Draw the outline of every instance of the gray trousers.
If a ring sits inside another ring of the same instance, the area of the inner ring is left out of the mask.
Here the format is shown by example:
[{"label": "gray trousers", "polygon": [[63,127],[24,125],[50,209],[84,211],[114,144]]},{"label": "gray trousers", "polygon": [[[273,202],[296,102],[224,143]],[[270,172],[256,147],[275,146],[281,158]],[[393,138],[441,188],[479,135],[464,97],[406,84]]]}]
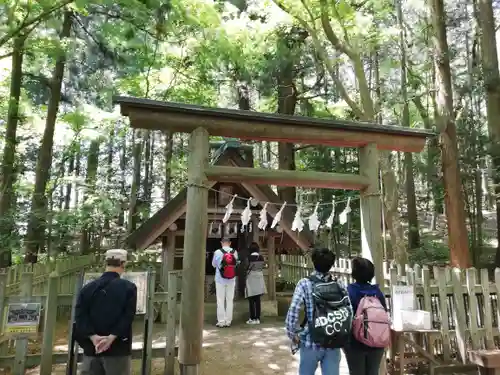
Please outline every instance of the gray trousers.
[{"label": "gray trousers", "polygon": [[349,347],[344,350],[345,353],[350,375],[378,375],[379,371],[380,364],[384,353],[384,349],[361,349]]},{"label": "gray trousers", "polygon": [[131,375],[131,356],[109,357],[105,356],[95,357],[84,356],[83,359],[81,375]]}]

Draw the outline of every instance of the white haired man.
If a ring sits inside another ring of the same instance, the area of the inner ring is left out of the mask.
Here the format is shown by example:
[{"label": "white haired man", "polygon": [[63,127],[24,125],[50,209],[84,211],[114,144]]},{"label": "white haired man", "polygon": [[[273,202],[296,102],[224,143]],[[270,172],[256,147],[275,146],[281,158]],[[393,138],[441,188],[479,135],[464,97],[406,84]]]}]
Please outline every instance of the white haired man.
[{"label": "white haired man", "polygon": [[113,249],[107,251],[105,255],[106,269],[100,278],[85,285],[80,291],[75,309],[76,327],[76,340],[84,351],[81,375],[129,375],[131,370],[132,330],[132,324],[135,316],[137,303],[137,289],[135,284],[120,277],[124,272],[127,259],[127,250]]}]

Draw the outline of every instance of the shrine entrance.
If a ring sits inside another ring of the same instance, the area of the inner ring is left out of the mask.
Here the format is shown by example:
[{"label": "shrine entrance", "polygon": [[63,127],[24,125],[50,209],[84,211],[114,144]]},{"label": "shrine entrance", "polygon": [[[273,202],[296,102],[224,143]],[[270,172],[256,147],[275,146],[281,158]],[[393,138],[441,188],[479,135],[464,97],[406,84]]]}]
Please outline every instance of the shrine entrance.
[{"label": "shrine entrance", "polygon": [[[384,126],[376,124],[269,114],[248,111],[221,109],[124,97],[119,97],[114,100],[121,106],[122,115],[129,117],[132,128],[190,133],[187,196],[186,230],[190,235],[184,237],[184,254],[182,286],[179,355],[181,375],[198,375],[202,351],[203,314],[205,271],[208,193],[207,185],[209,181],[253,183],[259,185],[299,186],[313,188],[327,188],[360,190],[362,256],[371,259],[375,265],[377,282],[382,280],[382,212],[379,183],[379,151],[421,152],[428,138],[435,135],[430,132],[394,126]],[[237,138],[245,140],[272,141],[299,144],[322,145],[336,147],[350,147],[359,149],[359,174],[347,174],[306,171],[292,171],[209,165],[209,135]]]}]

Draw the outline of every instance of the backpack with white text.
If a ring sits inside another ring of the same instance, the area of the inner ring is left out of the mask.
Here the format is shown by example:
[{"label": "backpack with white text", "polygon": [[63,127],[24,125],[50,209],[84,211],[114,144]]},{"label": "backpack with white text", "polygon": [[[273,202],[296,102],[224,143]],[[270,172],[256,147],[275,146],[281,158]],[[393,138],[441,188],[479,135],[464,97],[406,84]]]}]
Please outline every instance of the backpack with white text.
[{"label": "backpack with white text", "polygon": [[232,249],[228,251],[221,249],[222,254],[223,254],[220,267],[220,273],[223,278],[228,279],[233,279],[236,275],[236,266],[237,262],[236,260],[235,251]]},{"label": "backpack with white text", "polygon": [[353,336],[357,341],[370,347],[379,348],[387,348],[390,344],[390,326],[391,324],[389,315],[379,299],[375,296],[364,296],[359,303],[353,323]]},{"label": "backpack with white text", "polygon": [[313,320],[309,324],[309,331],[313,342],[324,348],[340,348],[345,346],[349,341],[351,335],[352,321],[353,316],[352,309],[347,292],[334,278],[329,281],[325,281],[315,276],[310,276],[309,279],[312,284],[313,310]]}]

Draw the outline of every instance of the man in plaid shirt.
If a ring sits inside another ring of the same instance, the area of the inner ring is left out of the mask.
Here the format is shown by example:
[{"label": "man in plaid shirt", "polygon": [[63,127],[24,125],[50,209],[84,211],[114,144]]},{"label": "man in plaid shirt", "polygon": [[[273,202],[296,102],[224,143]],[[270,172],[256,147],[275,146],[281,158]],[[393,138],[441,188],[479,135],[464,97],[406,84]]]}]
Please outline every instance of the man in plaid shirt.
[{"label": "man in plaid shirt", "polygon": [[[313,322],[313,317],[314,305],[312,293],[312,282],[307,277],[300,280],[296,286],[286,319],[286,331],[288,336],[292,341],[294,346],[300,350],[300,354],[299,375],[314,375],[319,362],[323,375],[339,375],[339,369],[341,357],[340,349],[323,348],[312,341],[309,331],[309,325],[305,323],[304,327],[298,327],[300,311],[305,303],[305,313],[307,318],[307,322]],[[315,275],[321,279],[327,281],[331,280],[330,270],[334,264],[335,260],[335,254],[328,249],[324,248],[314,248],[311,255],[315,270]]]}]

